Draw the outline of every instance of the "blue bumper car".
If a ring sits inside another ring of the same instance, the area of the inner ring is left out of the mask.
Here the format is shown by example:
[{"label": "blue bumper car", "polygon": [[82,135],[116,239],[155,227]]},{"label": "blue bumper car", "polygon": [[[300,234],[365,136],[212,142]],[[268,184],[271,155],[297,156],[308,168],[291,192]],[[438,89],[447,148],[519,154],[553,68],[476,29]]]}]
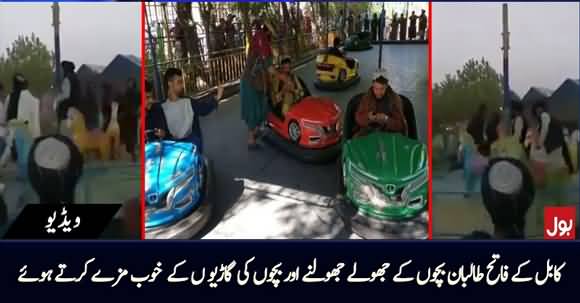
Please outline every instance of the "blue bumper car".
[{"label": "blue bumper car", "polygon": [[209,199],[211,180],[211,170],[209,160],[202,155],[195,144],[187,142],[165,141],[155,141],[146,143],[145,152],[146,160],[145,195],[146,215],[145,222],[145,239],[192,239],[208,223],[211,213],[211,204]]}]

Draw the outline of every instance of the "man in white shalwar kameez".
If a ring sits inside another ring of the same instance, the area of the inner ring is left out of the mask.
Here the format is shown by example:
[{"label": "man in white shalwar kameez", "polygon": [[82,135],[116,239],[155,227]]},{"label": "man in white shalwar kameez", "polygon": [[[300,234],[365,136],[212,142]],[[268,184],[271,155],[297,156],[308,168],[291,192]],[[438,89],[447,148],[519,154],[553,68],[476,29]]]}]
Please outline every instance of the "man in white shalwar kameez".
[{"label": "man in white shalwar kameez", "polygon": [[[30,134],[33,140],[41,135],[40,127],[39,108],[39,100],[32,95],[28,89],[28,81],[20,74],[16,74],[13,79],[13,88],[11,93],[4,105],[3,116],[1,114],[2,121],[0,121],[0,125],[8,125],[9,122],[13,121],[26,122]],[[16,151],[13,144],[13,132],[9,129],[6,139],[7,146],[5,150],[0,156],[0,165],[4,165],[8,157],[8,153],[12,150],[14,157]]]},{"label": "man in white shalwar kameez", "polygon": [[5,123],[15,120],[27,123],[30,133],[33,138],[39,137],[41,133],[40,129],[39,106],[39,100],[31,94],[28,88],[28,81],[20,74],[16,74],[13,80],[14,84],[13,87],[13,91],[10,95],[7,103],[5,106]]}]

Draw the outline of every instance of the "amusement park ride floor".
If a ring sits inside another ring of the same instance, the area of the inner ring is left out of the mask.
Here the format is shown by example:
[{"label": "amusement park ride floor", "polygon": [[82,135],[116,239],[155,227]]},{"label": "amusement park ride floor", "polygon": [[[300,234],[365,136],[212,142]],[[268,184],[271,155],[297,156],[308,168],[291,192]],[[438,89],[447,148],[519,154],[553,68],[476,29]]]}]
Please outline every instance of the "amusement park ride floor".
[{"label": "amusement park ride floor", "polygon": [[[468,197],[464,197],[462,171],[457,170],[442,177],[433,179],[433,238],[457,238],[470,233],[475,230],[493,231],[493,227],[482,202],[480,193],[475,193]],[[569,205],[574,206],[578,204],[578,191],[579,177],[577,173],[566,183],[557,188],[549,188],[538,190],[532,206],[528,211],[526,223],[526,236],[533,239],[543,239],[543,212],[544,206],[562,206]]]},{"label": "amusement park ride floor", "polygon": [[[197,238],[259,239],[274,238],[315,239],[359,239],[341,219],[332,202],[336,194],[338,178],[336,164],[322,165],[311,165],[302,163],[263,142],[259,151],[248,151],[247,146],[247,130],[240,118],[240,104],[239,95],[234,95],[221,104],[216,112],[202,119],[201,123],[204,136],[204,147],[206,155],[212,160],[216,180],[213,215],[208,225]],[[396,91],[409,97],[415,108],[420,140],[427,143],[427,45],[384,45],[383,50],[383,66],[387,71],[391,83]],[[329,96],[344,110],[349,100],[355,95],[370,88],[372,75],[377,68],[379,47],[375,45],[372,50],[347,53],[360,61],[361,82],[347,90],[336,92],[323,92],[314,88],[315,72],[315,60],[311,61],[297,68],[296,72],[305,82],[313,95]],[[426,237],[425,226],[417,225],[416,229],[410,228],[406,237],[411,237],[418,234]]]}]

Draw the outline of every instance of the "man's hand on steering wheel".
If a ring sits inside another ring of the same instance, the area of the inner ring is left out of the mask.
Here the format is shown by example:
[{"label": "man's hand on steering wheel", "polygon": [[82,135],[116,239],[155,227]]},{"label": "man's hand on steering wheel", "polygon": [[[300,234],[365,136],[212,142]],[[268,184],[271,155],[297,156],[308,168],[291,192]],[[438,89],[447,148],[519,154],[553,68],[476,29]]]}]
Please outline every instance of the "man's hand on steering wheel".
[{"label": "man's hand on steering wheel", "polygon": [[381,113],[377,113],[379,114],[375,114],[376,120],[376,122],[385,125],[388,120],[388,115]]},{"label": "man's hand on steering wheel", "polygon": [[154,135],[159,138],[162,139],[165,137],[165,131],[162,129],[154,129]]}]

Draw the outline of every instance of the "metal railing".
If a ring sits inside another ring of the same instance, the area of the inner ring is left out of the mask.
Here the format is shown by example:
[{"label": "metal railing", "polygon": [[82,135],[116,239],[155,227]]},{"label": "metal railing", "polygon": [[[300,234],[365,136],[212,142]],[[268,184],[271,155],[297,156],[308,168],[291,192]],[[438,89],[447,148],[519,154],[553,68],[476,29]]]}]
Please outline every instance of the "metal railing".
[{"label": "metal railing", "polygon": [[[246,46],[237,48],[222,50],[197,56],[174,60],[169,60],[157,63],[157,69],[161,75],[170,67],[177,68],[183,72],[186,89],[187,94],[192,95],[198,94],[214,88],[220,85],[225,85],[237,83],[242,76],[246,63]],[[275,56],[274,63],[278,63],[280,59],[285,56],[289,56],[296,60],[300,59],[318,48],[317,41],[314,41],[312,34],[305,34],[303,39],[304,45],[297,45],[301,42],[294,38],[279,39],[272,42],[272,46]],[[152,79],[155,72],[155,65],[151,64],[147,66],[147,78]]]}]

